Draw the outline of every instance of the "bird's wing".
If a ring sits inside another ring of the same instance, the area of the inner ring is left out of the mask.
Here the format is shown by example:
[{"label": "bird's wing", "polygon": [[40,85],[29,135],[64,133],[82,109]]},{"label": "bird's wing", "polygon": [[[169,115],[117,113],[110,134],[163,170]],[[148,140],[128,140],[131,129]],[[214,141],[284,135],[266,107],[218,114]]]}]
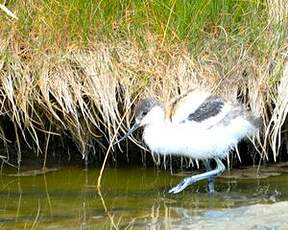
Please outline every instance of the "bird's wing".
[{"label": "bird's wing", "polygon": [[225,117],[231,109],[230,104],[226,103],[222,97],[217,96],[213,95],[209,92],[201,90],[193,90],[182,96],[177,99],[172,106],[170,110],[170,118],[171,122],[176,123],[183,123],[185,122],[198,123],[204,126],[210,127],[210,126],[215,124]]},{"label": "bird's wing", "polygon": [[222,98],[218,96],[211,95],[193,112],[188,115],[187,120],[189,121],[202,122],[207,119],[211,118],[221,113],[222,110],[224,106],[224,102]]}]

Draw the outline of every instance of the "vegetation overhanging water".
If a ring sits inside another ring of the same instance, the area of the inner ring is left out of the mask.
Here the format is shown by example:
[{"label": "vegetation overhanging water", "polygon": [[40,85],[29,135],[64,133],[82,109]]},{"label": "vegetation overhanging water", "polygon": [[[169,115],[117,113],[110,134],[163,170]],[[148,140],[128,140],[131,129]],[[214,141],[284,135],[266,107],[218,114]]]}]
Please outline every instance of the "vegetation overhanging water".
[{"label": "vegetation overhanging water", "polygon": [[[0,151],[1,160],[5,157],[9,159],[9,146],[17,146],[18,156],[18,166],[21,167],[22,147],[27,147],[47,158],[47,154],[54,151],[54,145],[70,152],[70,143],[75,144],[73,154],[81,153],[85,157],[92,154],[105,155],[110,142],[129,127],[132,118],[131,109],[140,97],[153,96],[168,105],[172,98],[194,87],[204,87],[232,101],[240,101],[262,118],[263,128],[258,139],[256,154],[267,157],[270,151],[269,160],[276,160],[281,152],[287,151],[282,140],[286,140],[287,91],[288,67],[286,63],[287,51],[287,8],[284,0],[228,1],[151,1],[95,1],[90,2],[61,0],[62,1],[22,1],[5,1],[1,4],[0,19],[0,70],[1,108],[0,127],[1,139],[8,152]],[[17,18],[12,16],[11,12],[15,13]]]}]

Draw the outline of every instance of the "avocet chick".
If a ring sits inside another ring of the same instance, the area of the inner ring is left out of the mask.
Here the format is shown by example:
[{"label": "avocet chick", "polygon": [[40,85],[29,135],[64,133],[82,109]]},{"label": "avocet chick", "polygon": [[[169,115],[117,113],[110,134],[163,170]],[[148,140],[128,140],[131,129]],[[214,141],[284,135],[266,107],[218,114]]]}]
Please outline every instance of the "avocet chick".
[{"label": "avocet chick", "polygon": [[[171,105],[166,108],[157,100],[153,98],[148,98],[140,101],[135,108],[135,123],[131,129],[116,143],[118,143],[127,137],[140,127],[144,127],[143,139],[151,152],[165,155],[186,156],[196,160],[202,160],[207,171],[204,173],[185,178],[181,183],[169,190],[169,193],[178,193],[184,190],[188,186],[200,180],[208,179],[208,192],[214,192],[214,177],[222,174],[225,169],[222,159],[226,158],[231,150],[236,146],[238,142],[244,138],[253,136],[258,131],[259,118],[256,117],[241,104],[233,104],[226,101],[221,97],[213,95],[209,92],[201,90],[195,89],[176,99]],[[216,163],[216,168],[211,170],[210,163],[210,159],[214,159]]]}]

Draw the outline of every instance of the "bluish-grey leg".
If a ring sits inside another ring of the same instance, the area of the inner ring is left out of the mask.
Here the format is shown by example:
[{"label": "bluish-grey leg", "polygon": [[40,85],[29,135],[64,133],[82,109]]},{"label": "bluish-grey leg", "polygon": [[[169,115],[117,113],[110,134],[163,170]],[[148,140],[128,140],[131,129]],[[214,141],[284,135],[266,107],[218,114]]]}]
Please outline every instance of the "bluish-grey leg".
[{"label": "bluish-grey leg", "polygon": [[[225,167],[221,160],[217,158],[215,158],[216,164],[216,168],[213,170],[197,175],[196,175],[189,177],[186,178],[176,186],[169,190],[169,193],[178,193],[182,191],[188,186],[198,181],[215,177],[223,173],[225,169]],[[213,186],[214,188],[214,185]]]},{"label": "bluish-grey leg", "polygon": [[[209,193],[213,193],[215,191],[214,186],[215,177],[214,176],[210,176],[209,178],[208,176],[208,191]],[[203,163],[205,168],[207,172],[212,170],[210,164],[210,160],[208,159],[209,160],[204,160]]]}]

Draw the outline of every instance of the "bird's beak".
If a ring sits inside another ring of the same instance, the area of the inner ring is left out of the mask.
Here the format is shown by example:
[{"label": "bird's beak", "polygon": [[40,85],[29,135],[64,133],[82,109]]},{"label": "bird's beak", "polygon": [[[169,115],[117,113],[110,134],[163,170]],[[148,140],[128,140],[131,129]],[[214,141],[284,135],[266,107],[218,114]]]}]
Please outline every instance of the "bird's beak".
[{"label": "bird's beak", "polygon": [[120,143],[121,141],[125,139],[129,136],[137,129],[140,127],[140,123],[135,123],[127,132],[124,136],[114,143],[113,145]]}]

